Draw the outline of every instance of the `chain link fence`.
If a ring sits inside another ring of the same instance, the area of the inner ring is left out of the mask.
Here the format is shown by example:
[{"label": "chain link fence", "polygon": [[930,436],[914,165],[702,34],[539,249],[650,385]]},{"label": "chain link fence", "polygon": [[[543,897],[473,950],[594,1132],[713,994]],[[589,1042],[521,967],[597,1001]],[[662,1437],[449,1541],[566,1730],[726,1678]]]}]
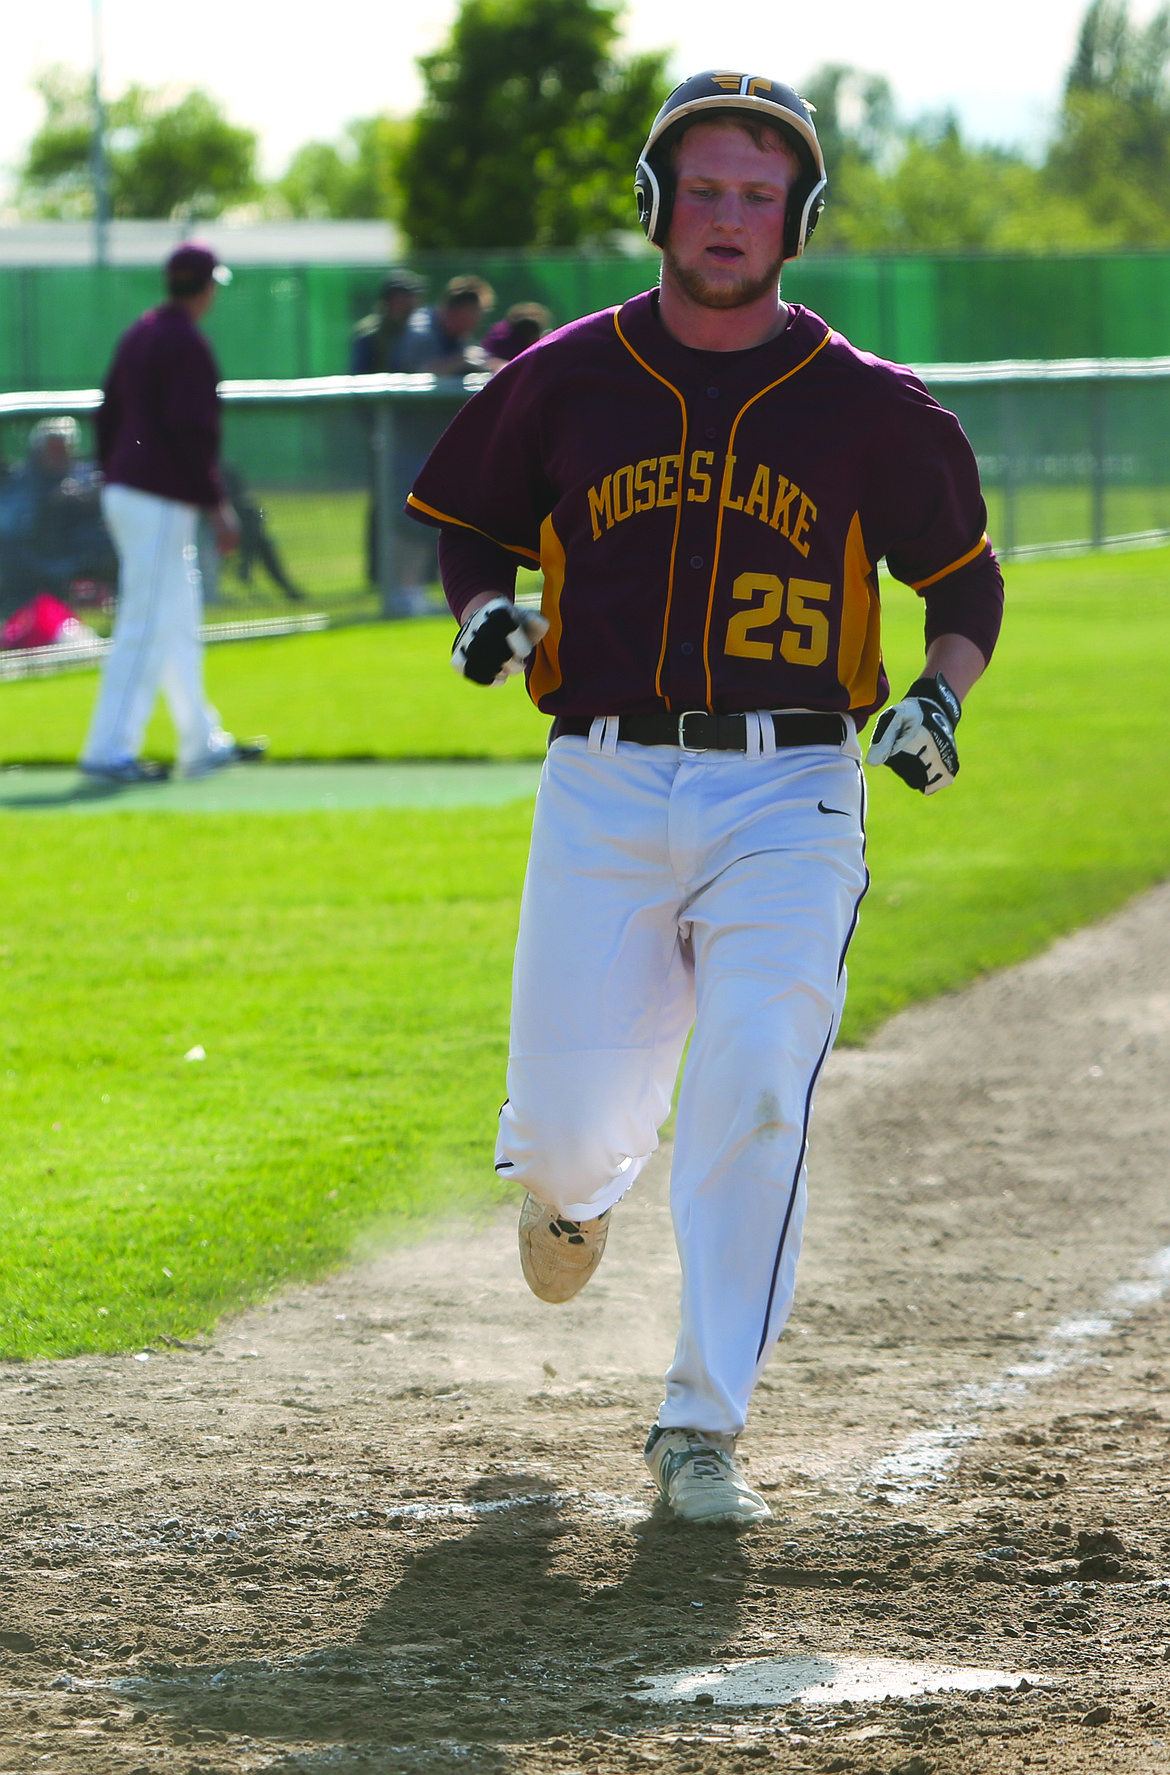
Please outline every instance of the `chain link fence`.
[{"label": "chain link fence", "polygon": [[989,533],[1004,559],[1093,549],[1139,547],[1170,539],[1170,357],[924,365],[917,371],[938,400],[957,414],[976,452],[989,510]]},{"label": "chain link fence", "polygon": [[[273,632],[352,620],[443,612],[432,533],[401,515],[405,495],[426,454],[456,410],[485,381],[481,375],[445,382],[431,376],[384,376],[224,382],[224,469],[242,520],[243,544],[235,555],[219,561],[207,534],[201,544],[207,625],[213,635]],[[918,371],[939,400],[957,413],[979,457],[994,544],[1004,558],[1096,548],[1129,547],[1170,539],[1170,358],[924,365]],[[41,588],[64,598],[99,635],[108,632],[117,577],[108,539],[103,553],[91,423],[99,390],[0,395],[0,611],[8,613]],[[64,476],[38,475],[37,454],[46,419],[75,419],[72,459]],[[535,596],[539,577],[521,573],[521,595]]]},{"label": "chain link fence", "polygon": [[[264,622],[268,632],[304,626],[309,615],[335,621],[424,614],[445,609],[438,588],[434,535],[405,517],[401,509],[414,476],[454,412],[486,380],[482,374],[448,381],[423,374],[223,383],[224,480],[241,519],[241,547],[228,558],[217,557],[208,523],[200,526],[199,549],[207,624],[218,633]],[[116,564],[101,522],[93,426],[100,390],[0,395],[0,615],[7,616],[41,590],[65,600],[99,634],[109,631],[116,588]]]}]

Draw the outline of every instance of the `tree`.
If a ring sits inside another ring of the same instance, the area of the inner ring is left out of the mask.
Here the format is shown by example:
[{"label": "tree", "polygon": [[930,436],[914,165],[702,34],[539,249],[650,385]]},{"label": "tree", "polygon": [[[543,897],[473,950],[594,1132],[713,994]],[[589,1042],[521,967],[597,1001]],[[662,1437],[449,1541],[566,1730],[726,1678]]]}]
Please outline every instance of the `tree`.
[{"label": "tree", "polygon": [[896,112],[889,80],[843,64],[823,64],[803,84],[802,95],[814,110],[817,133],[827,167],[837,174],[846,162],[853,161],[872,167],[887,167],[901,149],[903,134]]},{"label": "tree", "polygon": [[[134,85],[106,105],[106,154],[112,214],[127,218],[208,217],[256,195],[256,134],[229,122],[213,98],[196,88],[181,95]],[[33,139],[20,172],[19,200],[23,212],[46,217],[81,218],[94,213],[89,164],[92,136],[91,97],[87,78],[61,65],[43,72],[35,82],[45,107],[45,119]]]},{"label": "tree", "polygon": [[210,217],[257,194],[255,168],[257,137],[253,131],[230,124],[209,94],[197,89],[188,92],[177,104],[167,105],[159,95],[133,87],[132,100],[142,120],[137,126],[138,138],[124,153],[111,155],[113,214],[154,218],[185,213],[193,217]]},{"label": "tree", "polygon": [[1165,7],[1143,28],[1130,21],[1127,0],[1092,0],[1081,25],[1077,48],[1066,79],[1066,94],[1104,94],[1134,105],[1165,103],[1167,61],[1170,56],[1170,10]]},{"label": "tree", "polygon": [[407,122],[380,115],[351,121],[346,126],[340,143],[308,142],[296,151],[285,174],[274,187],[277,198],[292,217],[377,219],[397,217],[402,203],[397,171],[410,127]]},{"label": "tree", "polygon": [[402,156],[403,227],[416,248],[566,246],[599,239],[633,224],[632,174],[651,117],[666,93],[665,54],[649,52],[622,62],[615,57],[618,9],[592,0],[464,0],[445,46],[420,60],[426,93]]},{"label": "tree", "polygon": [[849,154],[843,158],[840,180],[830,182],[830,201],[816,239],[839,250],[896,253],[973,251],[1036,252],[1093,245],[1098,235],[1081,206],[1047,189],[1041,171],[1010,151],[965,143],[955,118],[945,116],[904,130],[900,150],[887,170]]},{"label": "tree", "polygon": [[92,101],[85,77],[59,64],[42,71],[33,82],[45,109],[45,119],[32,141],[19,172],[18,200],[23,213],[53,218],[69,218],[93,215],[93,196],[89,165],[93,131]]},{"label": "tree", "polygon": [[1100,237],[1109,244],[1160,245],[1170,241],[1170,11],[1165,6],[1143,27],[1130,21],[1127,0],[1093,0],[1085,15],[1067,81],[1058,132],[1045,167],[1047,181],[1052,190],[1075,198],[1093,219]]},{"label": "tree", "polygon": [[886,176],[905,151],[905,132],[898,120],[889,83],[883,78],[843,64],[824,64],[802,84],[802,93],[814,110],[815,122],[829,181],[828,199],[816,236],[819,249],[884,250],[890,225],[890,195],[886,189]]},{"label": "tree", "polygon": [[1103,232],[1075,191],[1061,188],[1020,153],[966,142],[954,116],[947,113],[909,123],[898,118],[887,81],[856,69],[834,64],[817,69],[803,87],[813,105],[829,178],[828,202],[815,241],[821,250],[891,253],[957,251],[1036,252],[1103,245]]}]

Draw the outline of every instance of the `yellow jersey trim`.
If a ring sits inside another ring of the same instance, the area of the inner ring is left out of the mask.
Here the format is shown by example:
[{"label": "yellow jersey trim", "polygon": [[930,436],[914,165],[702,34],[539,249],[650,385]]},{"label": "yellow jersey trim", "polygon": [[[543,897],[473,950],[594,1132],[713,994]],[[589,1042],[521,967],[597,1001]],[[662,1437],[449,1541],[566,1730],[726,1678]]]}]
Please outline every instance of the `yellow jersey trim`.
[{"label": "yellow jersey trim", "polygon": [[666,660],[667,642],[673,594],[676,557],[682,515],[682,482],[685,469],[688,429],[688,422],[685,398],[680,391],[641,357],[625,337],[620,326],[619,310],[613,310],[614,328],[620,341],[644,370],[671,391],[679,401],[682,417],[682,434],[680,446],[680,463],[679,496],[670,555],[666,606],[664,615],[660,653],[655,679],[656,692],[670,709],[670,699],[664,695],[662,688],[662,676]]},{"label": "yellow jersey trim", "polygon": [[967,565],[978,557],[989,544],[989,537],[985,532],[979,542],[967,553],[957,560],[922,581],[910,585],[915,592],[920,592]]},{"label": "yellow jersey trim", "polygon": [[442,523],[452,524],[475,531],[497,546],[518,554],[538,564],[541,560],[540,553],[522,546],[501,541],[474,525],[431,507],[418,499],[412,493],[408,495],[407,504]]},{"label": "yellow jersey trim", "polygon": [[866,551],[859,513],[855,512],[850,523],[843,557],[843,597],[838,649],[838,679],[849,695],[849,709],[871,705],[875,699],[881,660],[880,627],[880,604],[875,572]]},{"label": "yellow jersey trim", "polygon": [[[709,589],[708,606],[703,643],[703,659],[707,690],[707,707],[713,713],[713,693],[709,654],[709,639],[721,545],[724,505],[721,493],[717,518],[714,557]],[[833,336],[832,329],[827,329],[823,338],[805,358],[786,373],[755,393],[738,412],[731,427],[727,449],[727,456],[733,455],[738,424],[751,405],[808,365]]]},{"label": "yellow jersey trim", "polygon": [[562,631],[561,602],[566,566],[565,550],[549,516],[543,523],[541,533],[541,559],[544,575],[541,609],[549,624],[548,631],[537,646],[529,681],[529,693],[535,705],[541,708],[541,699],[560,687],[562,679],[559,657],[559,649]]}]

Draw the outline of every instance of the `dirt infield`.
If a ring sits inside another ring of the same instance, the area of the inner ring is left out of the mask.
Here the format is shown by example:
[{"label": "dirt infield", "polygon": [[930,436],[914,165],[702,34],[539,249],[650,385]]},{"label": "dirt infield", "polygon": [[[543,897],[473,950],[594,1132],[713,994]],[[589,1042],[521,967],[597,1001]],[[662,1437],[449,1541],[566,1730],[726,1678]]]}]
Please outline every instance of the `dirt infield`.
[{"label": "dirt infield", "polygon": [[794,1319],[761,1386],[744,1448],[776,1520],[752,1531],[693,1530],[658,1516],[639,1453],[672,1341],[676,1277],[660,1162],[617,1213],[603,1270],[576,1303],[544,1309],[524,1291],[515,1265],[513,1215],[474,1228],[461,1224],[226,1324],[204,1345],[0,1368],[4,1453],[0,1476],[0,1771],[411,1774],[415,1771],[852,1771],[859,1775],[1170,1770],[1170,1189],[1170,887],[1015,970],[894,1020],[867,1049],[837,1054],[821,1091],[814,1134],[812,1208]]}]

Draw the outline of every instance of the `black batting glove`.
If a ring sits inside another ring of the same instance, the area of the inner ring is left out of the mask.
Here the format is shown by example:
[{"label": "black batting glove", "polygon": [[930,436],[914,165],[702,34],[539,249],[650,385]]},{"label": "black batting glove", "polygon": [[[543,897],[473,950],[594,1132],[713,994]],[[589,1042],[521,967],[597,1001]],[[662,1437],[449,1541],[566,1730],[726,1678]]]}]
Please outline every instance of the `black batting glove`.
[{"label": "black batting glove", "polygon": [[521,611],[507,597],[501,596],[478,608],[460,629],[452,646],[452,666],[457,672],[482,685],[504,684],[510,675],[521,672],[525,660],[548,629],[548,621],[537,612]]},{"label": "black batting glove", "polygon": [[913,683],[903,700],[881,713],[865,760],[870,765],[887,765],[912,788],[929,795],[952,783],[960,768],[954,734],[962,710],[959,700],[941,672],[932,677],[921,677]]}]

